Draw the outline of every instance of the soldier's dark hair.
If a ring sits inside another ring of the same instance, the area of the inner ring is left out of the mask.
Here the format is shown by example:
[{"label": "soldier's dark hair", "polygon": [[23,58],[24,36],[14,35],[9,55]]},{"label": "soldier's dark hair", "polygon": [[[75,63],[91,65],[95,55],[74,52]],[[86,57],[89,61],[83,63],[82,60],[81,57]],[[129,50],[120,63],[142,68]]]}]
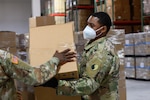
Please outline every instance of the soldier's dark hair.
[{"label": "soldier's dark hair", "polygon": [[106,13],[104,12],[97,12],[92,14],[93,17],[97,17],[99,20],[99,24],[100,24],[107,27],[107,33],[110,29],[111,25],[112,25],[110,16]]}]

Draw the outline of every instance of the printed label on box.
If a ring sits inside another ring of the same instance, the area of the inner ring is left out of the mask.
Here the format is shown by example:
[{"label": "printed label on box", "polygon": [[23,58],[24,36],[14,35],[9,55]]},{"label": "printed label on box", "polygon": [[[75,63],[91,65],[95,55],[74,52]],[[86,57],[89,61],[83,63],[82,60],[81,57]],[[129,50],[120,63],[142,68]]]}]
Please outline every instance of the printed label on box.
[{"label": "printed label on box", "polygon": [[129,61],[128,63],[127,61],[127,67],[130,67],[131,66]]},{"label": "printed label on box", "polygon": [[125,40],[125,44],[129,44],[130,43],[129,40]]},{"label": "printed label on box", "polygon": [[144,68],[144,63],[142,63],[144,62],[140,63],[140,67],[143,68]]}]

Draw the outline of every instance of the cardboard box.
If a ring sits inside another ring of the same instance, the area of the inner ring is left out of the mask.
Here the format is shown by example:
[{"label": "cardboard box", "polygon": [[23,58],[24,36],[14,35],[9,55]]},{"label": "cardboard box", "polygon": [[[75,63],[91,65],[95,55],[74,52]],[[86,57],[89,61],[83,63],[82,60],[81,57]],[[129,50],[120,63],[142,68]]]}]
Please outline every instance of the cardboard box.
[{"label": "cardboard box", "polygon": [[137,6],[141,5],[141,1],[139,0],[132,0],[132,5]]},{"label": "cardboard box", "polygon": [[150,33],[148,32],[142,32],[138,33],[135,33],[134,36],[134,41],[135,43],[134,42],[135,46],[135,55],[149,55],[150,53]]},{"label": "cardboard box", "polygon": [[124,47],[125,51],[125,55],[134,55],[134,41],[133,34],[126,34],[125,37],[125,46]]},{"label": "cardboard box", "polygon": [[9,51],[7,52],[14,54],[12,55],[17,55],[17,51],[16,47],[12,47],[14,48],[0,48],[2,50]]},{"label": "cardboard box", "polygon": [[[141,5],[133,5],[133,14],[132,19],[135,20],[141,20]],[[136,0],[139,1],[141,0]],[[138,12],[138,13],[137,14],[137,12]]]},{"label": "cardboard box", "polygon": [[135,62],[134,58],[130,57],[126,57],[125,60],[125,67],[126,77],[131,78],[135,78]]},{"label": "cardboard box", "polygon": [[140,33],[136,33],[135,32],[134,37],[135,44],[141,44],[146,42],[147,33],[145,32],[138,32]]},{"label": "cardboard box", "polygon": [[50,16],[40,16],[42,17],[37,17],[33,18],[35,17],[29,18],[29,27],[32,28],[42,26],[51,25],[55,25],[55,21],[54,17]]},{"label": "cardboard box", "polygon": [[[114,5],[115,5],[114,8],[115,15],[114,13],[115,17],[115,20],[130,20],[131,19],[130,15],[131,17],[130,12],[129,0],[115,0]],[[125,5],[127,6],[122,6]]]},{"label": "cardboard box", "polygon": [[81,97],[79,96],[60,96],[56,95],[56,90],[52,88],[40,87],[36,87],[35,90],[35,97],[36,95],[35,100],[81,100]]},{"label": "cardboard box", "polygon": [[136,58],[136,78],[139,79],[148,79],[149,81],[150,77],[150,57],[138,57],[140,58]]},{"label": "cardboard box", "polygon": [[147,45],[145,44],[138,44],[140,45],[135,45],[135,55],[147,55],[148,53]]},{"label": "cardboard box", "polygon": [[11,48],[12,47],[16,47],[16,41],[15,40],[13,41],[0,41],[0,45],[1,43],[0,48],[5,48],[6,47]]},{"label": "cardboard box", "polygon": [[1,43],[0,48],[5,48],[10,47],[8,48],[12,47],[16,47],[16,33],[15,32],[7,31],[0,31],[0,45]]},{"label": "cardboard box", "polygon": [[118,90],[119,94],[119,100],[127,100],[126,95],[126,87],[119,88],[119,92]]},{"label": "cardboard box", "polygon": [[[52,57],[56,50],[62,51],[63,50],[69,48],[73,50],[74,52],[75,48],[75,45],[73,35],[73,27],[74,23],[72,22],[69,23],[56,25],[53,25],[41,27],[31,28],[30,31],[30,45],[29,52],[30,60],[30,64],[34,66],[37,66],[41,64],[46,62],[47,61]],[[71,78],[78,78],[77,62],[71,62],[64,65],[63,66],[59,71],[58,79]]]}]

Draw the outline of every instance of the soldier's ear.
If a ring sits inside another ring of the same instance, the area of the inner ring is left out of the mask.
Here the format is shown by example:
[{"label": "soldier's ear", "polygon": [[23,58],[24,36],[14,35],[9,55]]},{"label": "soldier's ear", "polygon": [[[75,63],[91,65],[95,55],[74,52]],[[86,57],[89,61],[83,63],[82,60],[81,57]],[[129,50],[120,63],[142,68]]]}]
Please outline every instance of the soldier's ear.
[{"label": "soldier's ear", "polygon": [[107,29],[107,27],[106,26],[102,26],[101,31],[102,33],[106,33]]}]

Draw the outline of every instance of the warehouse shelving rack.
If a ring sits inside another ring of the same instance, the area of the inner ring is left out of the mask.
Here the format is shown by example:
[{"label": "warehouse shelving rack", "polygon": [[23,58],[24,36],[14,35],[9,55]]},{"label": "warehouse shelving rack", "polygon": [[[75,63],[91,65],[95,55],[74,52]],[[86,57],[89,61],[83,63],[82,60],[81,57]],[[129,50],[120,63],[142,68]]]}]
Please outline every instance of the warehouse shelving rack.
[{"label": "warehouse shelving rack", "polygon": [[[75,17],[76,17],[76,20],[78,20],[78,16],[77,18],[78,15],[77,10],[82,9],[90,10],[94,10],[94,5],[78,5],[78,4],[77,0],[75,0],[76,4],[73,4],[73,1],[70,8],[70,5],[68,8],[66,5],[66,1],[65,4],[65,22],[73,21],[75,21]],[[67,15],[67,11],[71,11],[72,12],[71,17],[72,17],[70,21],[70,19],[67,21],[66,19]],[[77,22],[73,23],[75,24],[75,31],[78,32],[79,31],[78,27],[79,23]],[[75,16],[74,15],[73,11],[75,11]]]},{"label": "warehouse shelving rack", "polygon": [[[115,25],[123,26],[128,25],[141,25],[142,26],[141,29],[143,29],[143,24],[145,23],[146,24],[150,23],[146,21],[147,22],[145,22],[142,20],[146,17],[150,18],[150,17],[146,16],[143,16],[143,11],[141,11],[141,20],[131,20],[125,21],[121,20],[119,21],[115,21],[114,16],[114,0],[110,1],[112,2],[112,9],[113,7],[112,12],[112,28],[115,28]],[[107,0],[94,0],[94,4],[95,8],[94,11],[97,12],[97,10],[96,6],[99,5],[105,4],[103,5],[105,5],[104,8],[101,6],[100,6],[100,10],[103,11],[107,12],[106,11],[107,4],[106,6],[107,2]],[[142,2],[143,0],[140,1]],[[141,7],[142,9],[142,6]]]},{"label": "warehouse shelving rack", "polygon": [[[122,20],[118,21],[115,21],[114,18],[114,9],[112,9],[112,27],[114,28],[115,25],[125,26],[126,25],[141,25],[142,32],[143,31],[144,31],[143,27],[145,26],[143,25],[150,25],[150,14],[148,15],[144,15],[143,11],[144,13],[143,8],[143,0],[141,0],[141,20],[135,20],[121,21]],[[97,5],[101,5],[104,4],[105,5],[104,8],[101,6],[100,7],[101,12],[102,11],[106,11],[104,12],[108,11],[106,9],[107,5],[105,4],[107,4],[107,0],[94,0],[94,11],[97,12],[97,8],[96,7]],[[112,8],[114,8],[114,0],[112,0]]]}]

